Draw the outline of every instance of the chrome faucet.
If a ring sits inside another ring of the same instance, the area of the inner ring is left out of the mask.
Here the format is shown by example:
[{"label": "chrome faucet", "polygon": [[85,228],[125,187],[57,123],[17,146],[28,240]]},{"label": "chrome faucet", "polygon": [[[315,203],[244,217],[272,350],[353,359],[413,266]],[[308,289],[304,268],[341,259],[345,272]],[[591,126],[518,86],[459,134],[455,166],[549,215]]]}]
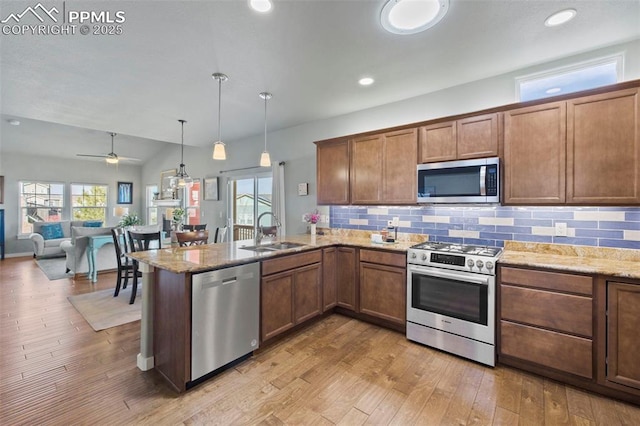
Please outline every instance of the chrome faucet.
[{"label": "chrome faucet", "polygon": [[[256,236],[255,239],[255,245],[259,245],[264,237],[269,236],[276,237],[278,233],[278,228],[282,226],[279,220],[276,215],[271,212],[264,212],[258,216],[256,224],[257,224]],[[260,226],[260,222],[261,218],[266,215],[271,215],[273,218],[274,223],[275,221],[275,226],[268,227],[264,227]]]}]

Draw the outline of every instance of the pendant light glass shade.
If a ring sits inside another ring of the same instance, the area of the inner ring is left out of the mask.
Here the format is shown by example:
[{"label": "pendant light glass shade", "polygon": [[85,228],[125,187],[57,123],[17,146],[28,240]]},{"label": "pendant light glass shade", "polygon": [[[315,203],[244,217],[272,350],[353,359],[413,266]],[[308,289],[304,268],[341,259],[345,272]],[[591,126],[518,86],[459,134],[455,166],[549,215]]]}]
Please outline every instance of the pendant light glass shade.
[{"label": "pendant light glass shade", "polygon": [[221,88],[222,82],[227,80],[228,76],[224,74],[220,73],[215,73],[211,76],[218,81],[219,91],[218,114],[218,138],[216,142],[214,142],[214,147],[212,156],[214,160],[226,160],[226,154],[225,145],[221,139]]},{"label": "pendant light glass shade", "polygon": [[183,157],[184,151],[184,124],[187,121],[180,119],[182,120],[178,120],[181,124],[182,135],[181,138],[181,160],[177,174],[172,178],[171,182],[171,186],[181,188],[183,188],[192,184],[193,180],[188,174],[185,166]]},{"label": "pendant light glass shade", "polygon": [[260,167],[271,167],[271,161],[269,152],[267,150],[267,100],[272,99],[272,94],[267,92],[263,92],[258,95],[264,100],[264,150],[261,155],[260,162]]}]

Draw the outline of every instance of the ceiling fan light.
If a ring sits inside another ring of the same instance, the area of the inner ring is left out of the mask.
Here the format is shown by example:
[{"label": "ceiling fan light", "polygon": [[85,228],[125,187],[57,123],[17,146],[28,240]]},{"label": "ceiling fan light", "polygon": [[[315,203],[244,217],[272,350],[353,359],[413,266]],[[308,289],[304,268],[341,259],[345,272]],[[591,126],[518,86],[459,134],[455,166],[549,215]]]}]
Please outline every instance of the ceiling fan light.
[{"label": "ceiling fan light", "polygon": [[264,151],[261,155],[260,162],[260,166],[263,167],[271,167],[271,165],[270,154],[266,151]]},{"label": "ceiling fan light", "polygon": [[118,164],[119,160],[117,157],[106,157],[106,163],[111,164]]},{"label": "ceiling fan light", "polygon": [[218,141],[214,143],[213,158],[215,160],[226,160],[226,154],[225,145],[222,141]]}]

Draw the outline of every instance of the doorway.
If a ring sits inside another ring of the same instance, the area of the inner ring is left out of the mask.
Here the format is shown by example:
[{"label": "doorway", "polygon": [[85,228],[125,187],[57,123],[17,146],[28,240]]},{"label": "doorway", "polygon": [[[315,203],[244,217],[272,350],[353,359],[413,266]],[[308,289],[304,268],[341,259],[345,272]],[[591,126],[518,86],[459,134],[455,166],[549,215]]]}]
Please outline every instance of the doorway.
[{"label": "doorway", "polygon": [[[270,173],[234,178],[228,180],[229,216],[230,226],[232,230],[233,241],[250,239],[254,239],[257,225],[257,218],[263,213],[272,211],[272,199],[273,183],[272,174]],[[272,217],[269,215],[261,219],[261,226],[272,226]]]}]

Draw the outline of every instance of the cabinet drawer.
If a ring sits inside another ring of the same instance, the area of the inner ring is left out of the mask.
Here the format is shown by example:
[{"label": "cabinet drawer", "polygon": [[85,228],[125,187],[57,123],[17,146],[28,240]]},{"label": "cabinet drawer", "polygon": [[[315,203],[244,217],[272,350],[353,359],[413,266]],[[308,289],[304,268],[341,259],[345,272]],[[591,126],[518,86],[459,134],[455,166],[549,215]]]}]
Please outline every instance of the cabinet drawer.
[{"label": "cabinet drawer", "polygon": [[580,296],[505,285],[501,285],[501,315],[503,319],[530,324],[587,337],[592,337],[593,332],[592,307],[593,303],[590,297]]},{"label": "cabinet drawer", "polygon": [[593,277],[553,272],[523,269],[507,267],[500,268],[500,281],[504,284],[511,284],[537,288],[592,296],[593,290]]},{"label": "cabinet drawer", "polygon": [[592,340],[522,325],[501,321],[500,354],[506,355],[535,363],[541,365],[587,378],[592,378],[593,374],[592,357]]},{"label": "cabinet drawer", "polygon": [[391,266],[406,267],[406,255],[404,254],[394,253],[382,251],[374,250],[360,249],[360,261],[365,262],[388,265]]},{"label": "cabinet drawer", "polygon": [[321,262],[322,254],[320,250],[312,251],[289,255],[279,258],[271,260],[266,260],[262,262],[262,275],[264,276],[288,270],[315,263]]}]

